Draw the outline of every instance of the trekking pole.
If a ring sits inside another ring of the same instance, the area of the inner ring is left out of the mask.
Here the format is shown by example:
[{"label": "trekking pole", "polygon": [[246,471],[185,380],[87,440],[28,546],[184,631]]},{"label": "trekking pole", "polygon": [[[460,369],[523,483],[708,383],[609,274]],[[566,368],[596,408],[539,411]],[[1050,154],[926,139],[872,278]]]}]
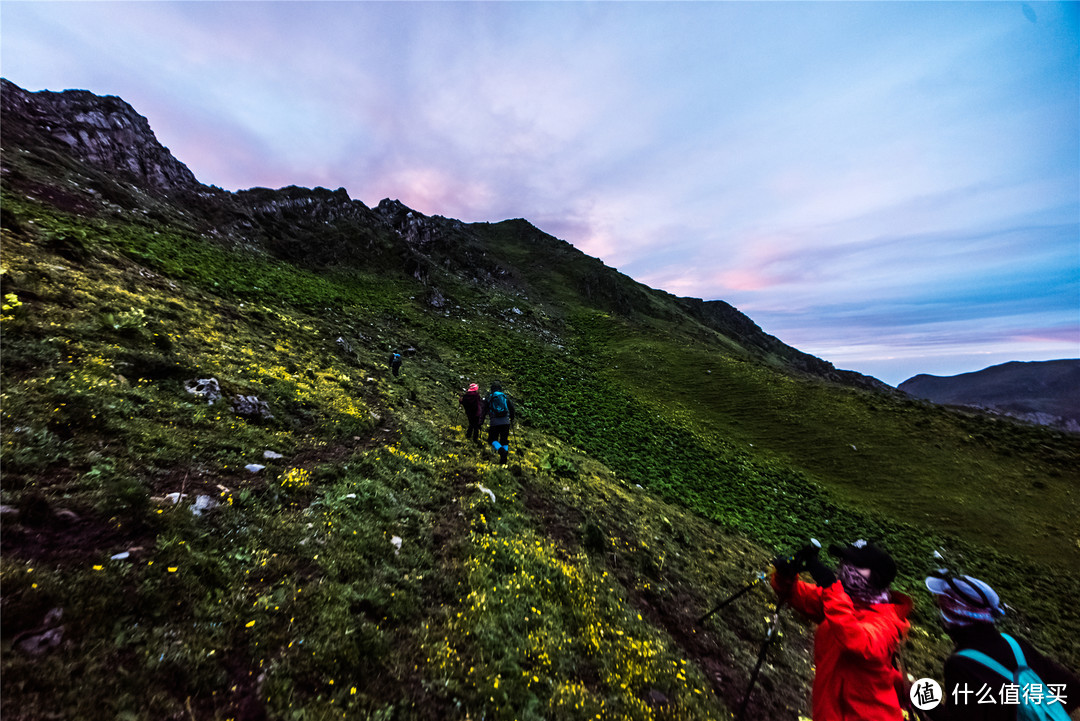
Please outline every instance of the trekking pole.
[{"label": "trekking pole", "polygon": [[702,624],[707,619],[722,609],[766,579],[766,573],[760,573],[749,583],[732,595],[720,602],[711,610],[704,615],[697,621],[698,625]]},{"label": "trekking pole", "polygon": [[781,599],[777,604],[773,617],[772,623],[761,648],[747,688],[742,698],[737,712],[734,717],[734,721],[742,721],[744,713],[768,649],[777,634],[780,616],[780,611],[784,603]]},{"label": "trekking pole", "polygon": [[[698,620],[698,626],[714,614],[747,592],[767,578],[767,573],[760,573],[751,582],[735,593],[722,601],[715,607]],[[821,544],[817,539],[811,538],[809,543],[814,547],[820,550]],[[791,556],[789,560],[795,557]]]}]

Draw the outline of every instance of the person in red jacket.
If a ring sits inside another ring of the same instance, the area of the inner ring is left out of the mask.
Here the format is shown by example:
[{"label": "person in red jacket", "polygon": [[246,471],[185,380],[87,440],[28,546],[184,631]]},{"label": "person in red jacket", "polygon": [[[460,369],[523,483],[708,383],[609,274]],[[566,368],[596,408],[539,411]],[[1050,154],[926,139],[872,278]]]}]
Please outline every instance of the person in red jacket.
[{"label": "person in red jacket", "polygon": [[480,429],[484,415],[484,400],[479,394],[479,385],[474,383],[469,386],[467,392],[460,397],[459,402],[467,415],[468,425],[466,432],[466,439],[474,440],[474,443],[479,444]]},{"label": "person in red jacket", "polygon": [[[814,546],[807,546],[790,559],[776,559],[772,584],[780,600],[818,624],[814,645],[815,675],[812,692],[812,721],[902,721],[900,694],[902,678],[893,660],[910,626],[907,617],[913,604],[910,597],[888,589],[897,574],[896,562],[883,550],[861,540],[847,547],[830,546],[830,553],[840,561],[835,573],[822,563]],[[810,572],[815,585],[800,580],[797,574],[804,569]]]}]

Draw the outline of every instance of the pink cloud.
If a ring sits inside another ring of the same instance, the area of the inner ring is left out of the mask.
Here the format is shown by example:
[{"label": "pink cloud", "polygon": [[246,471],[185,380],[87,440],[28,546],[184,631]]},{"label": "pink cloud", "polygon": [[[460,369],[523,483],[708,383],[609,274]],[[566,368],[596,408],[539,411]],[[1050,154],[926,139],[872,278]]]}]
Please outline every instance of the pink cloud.
[{"label": "pink cloud", "polygon": [[1061,344],[1070,349],[1071,355],[1080,355],[1080,326],[1070,325],[1071,326],[1032,329],[1028,329],[1011,335],[1008,340],[1012,342],[1031,344]]},{"label": "pink cloud", "polygon": [[494,196],[492,189],[482,182],[464,180],[456,175],[437,168],[427,167],[410,167],[391,171],[364,179],[359,185],[357,192],[371,204],[375,204],[383,198],[396,198],[409,207],[426,214],[438,214],[467,221],[478,220],[477,215],[490,205]]}]

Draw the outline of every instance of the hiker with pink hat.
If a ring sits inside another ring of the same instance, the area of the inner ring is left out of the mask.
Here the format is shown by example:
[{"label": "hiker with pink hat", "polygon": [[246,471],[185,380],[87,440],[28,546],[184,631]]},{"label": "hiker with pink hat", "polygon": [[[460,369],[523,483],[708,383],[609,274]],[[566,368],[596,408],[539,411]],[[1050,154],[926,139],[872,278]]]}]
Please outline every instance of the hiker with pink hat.
[{"label": "hiker with pink hat", "polygon": [[459,403],[465,411],[468,421],[468,427],[466,431],[466,439],[475,441],[473,442],[479,445],[480,429],[484,415],[483,400],[479,393],[479,385],[473,382],[460,398]]}]

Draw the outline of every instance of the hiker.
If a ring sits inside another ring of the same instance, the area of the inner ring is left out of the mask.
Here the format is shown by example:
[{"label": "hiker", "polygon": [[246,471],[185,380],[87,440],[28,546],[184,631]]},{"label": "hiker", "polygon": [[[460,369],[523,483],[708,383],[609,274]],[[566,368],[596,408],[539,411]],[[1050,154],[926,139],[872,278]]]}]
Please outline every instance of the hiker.
[{"label": "hiker", "polygon": [[[958,576],[942,571],[924,580],[938,607],[940,620],[955,645],[954,653],[945,661],[942,705],[924,712],[932,721],[1014,721],[1025,718],[1020,707],[1029,704],[1040,713],[1030,717],[1068,720],[1068,714],[1080,707],[1080,678],[1041,653],[1025,640],[1001,633],[994,624],[1006,615],[998,595],[988,584],[970,576]],[[1042,681],[1043,689],[1024,690],[1037,682],[1026,673],[1017,678],[1013,675],[1025,665]]]},{"label": "hiker", "polygon": [[501,384],[493,382],[488,396],[484,401],[484,415],[490,416],[487,440],[499,454],[501,465],[506,463],[509,449],[508,444],[510,428],[515,416],[515,411],[513,403],[502,391]]},{"label": "hiker", "polygon": [[[812,717],[814,721],[899,721],[903,718],[898,691],[902,676],[892,661],[910,625],[907,619],[913,601],[905,595],[888,590],[897,573],[896,563],[885,551],[863,540],[846,547],[831,546],[829,553],[840,561],[834,573],[818,557],[818,547],[807,545],[792,558],[779,558],[774,561],[775,572],[770,581],[780,600],[818,624],[814,645],[815,674],[812,691]],[[801,570],[808,570],[816,584],[805,583],[797,577]]]},{"label": "hiker", "polygon": [[479,444],[480,429],[484,415],[484,400],[479,396],[479,385],[473,382],[459,399],[459,403],[465,411],[468,421],[468,427],[466,431],[466,440],[474,440],[474,443]]},{"label": "hiker", "polygon": [[398,376],[402,361],[402,356],[396,351],[391,354],[390,361],[390,365],[393,374],[396,378]]}]

